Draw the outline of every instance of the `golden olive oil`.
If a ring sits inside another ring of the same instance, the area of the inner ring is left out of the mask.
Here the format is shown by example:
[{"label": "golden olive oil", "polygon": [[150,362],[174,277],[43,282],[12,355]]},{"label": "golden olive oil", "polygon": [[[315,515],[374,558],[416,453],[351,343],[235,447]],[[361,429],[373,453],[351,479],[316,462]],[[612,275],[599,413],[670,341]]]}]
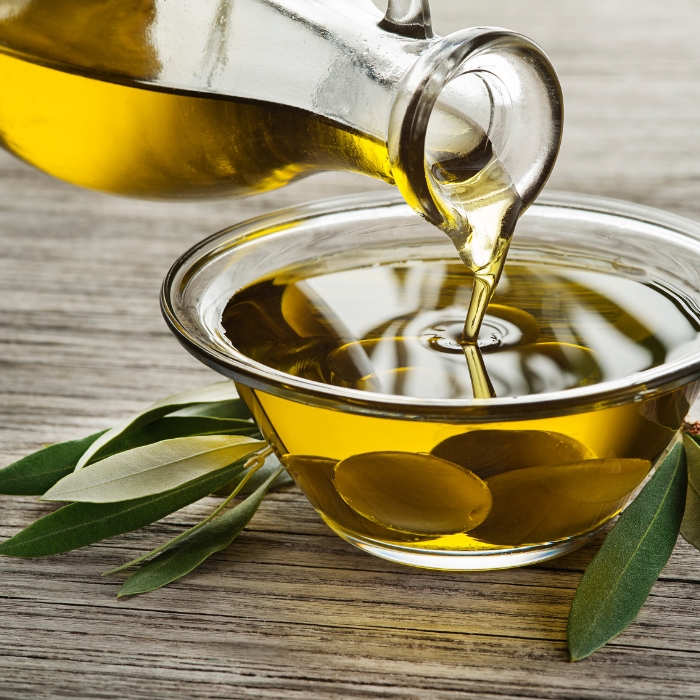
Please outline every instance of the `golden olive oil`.
[{"label": "golden olive oil", "polygon": [[385,143],[302,110],[265,103],[159,91],[128,83],[122,84],[40,65],[0,52],[0,78],[3,88],[0,98],[0,136],[3,146],[35,167],[73,184],[118,195],[156,199],[220,198],[246,195],[280,187],[303,175],[324,170],[349,170],[392,181]]},{"label": "golden olive oil", "polygon": [[[473,274],[456,260],[428,260],[356,268],[309,276],[303,265],[260,281],[236,293],[224,311],[222,323],[232,344],[247,356],[277,370],[323,383],[393,395],[437,399],[471,399],[473,395],[460,343],[462,325],[472,294]],[[498,397],[547,393],[618,379],[655,367],[699,344],[697,319],[663,289],[614,274],[514,261],[509,263],[484,320],[479,341],[484,363]]]},{"label": "golden olive oil", "polygon": [[[481,550],[509,548],[567,539],[593,531],[621,509],[648,473],[653,459],[672,438],[689,406],[683,390],[641,403],[548,418],[463,425],[436,421],[382,418],[310,406],[240,387],[241,392],[294,478],[328,523],[348,539],[432,550]],[[429,399],[473,399],[472,381],[464,360],[462,330],[473,287],[473,273],[458,261],[440,259],[354,267],[318,274],[314,263],[290,269],[241,290],[229,301],[221,322],[229,341],[245,355],[272,368],[321,383],[383,394]],[[485,369],[497,397],[549,393],[625,377],[661,364],[700,344],[700,324],[668,291],[617,274],[515,261],[507,264],[481,328],[478,342]]]}]

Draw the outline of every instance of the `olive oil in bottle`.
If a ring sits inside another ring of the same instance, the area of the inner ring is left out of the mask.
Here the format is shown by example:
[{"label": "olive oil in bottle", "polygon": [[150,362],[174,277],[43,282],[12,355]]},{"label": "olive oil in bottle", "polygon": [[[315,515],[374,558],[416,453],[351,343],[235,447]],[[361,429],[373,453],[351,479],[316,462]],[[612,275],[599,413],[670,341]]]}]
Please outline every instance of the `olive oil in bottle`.
[{"label": "olive oil in bottle", "polygon": [[302,110],[268,103],[202,96],[146,88],[126,81],[122,84],[26,61],[0,52],[0,78],[4,87],[0,99],[0,134],[3,146],[35,167],[73,184],[114,194],[152,199],[186,199],[234,197],[275,189],[299,177],[322,170],[349,170],[392,181],[386,147],[381,141]]},{"label": "olive oil in bottle", "polygon": [[[5,3],[0,12],[0,137],[2,146],[41,170],[74,184],[114,194],[153,199],[185,199],[233,197],[271,190],[309,173],[325,170],[349,170],[392,181],[386,146],[380,139],[307,111],[277,104],[168,86],[161,81],[169,59],[163,53],[159,36],[162,22],[183,21],[180,10],[149,0],[43,1]],[[191,22],[206,18],[206,7],[192,7]],[[165,46],[184,54],[195,49],[186,42],[181,46]],[[235,36],[245,38],[244,27]],[[240,9],[228,3],[227,11]],[[226,65],[225,55],[218,62]]]}]

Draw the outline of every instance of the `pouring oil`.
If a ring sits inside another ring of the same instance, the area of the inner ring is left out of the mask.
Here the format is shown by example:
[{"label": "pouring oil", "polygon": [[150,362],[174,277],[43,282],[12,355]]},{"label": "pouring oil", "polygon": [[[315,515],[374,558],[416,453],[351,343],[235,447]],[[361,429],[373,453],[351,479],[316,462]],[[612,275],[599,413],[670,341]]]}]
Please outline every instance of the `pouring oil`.
[{"label": "pouring oil", "polygon": [[[0,99],[0,144],[39,169],[74,184],[115,194],[156,199],[238,196],[278,188],[299,177],[323,170],[347,170],[394,182],[385,142],[338,122],[298,109],[270,103],[165,89],[147,82],[162,68],[156,55],[146,49],[154,16],[143,6],[126,13],[118,4],[90,8],[76,1],[73,14],[67,15],[65,6],[27,6],[1,16],[0,76],[4,87]],[[451,236],[463,260],[475,273],[475,291],[463,334],[475,378],[483,364],[473,350],[483,312],[497,282],[520,206],[519,197],[482,130],[459,113],[438,102],[430,119],[428,176],[444,219],[443,230]],[[110,34],[116,26],[125,34],[116,45]],[[489,382],[482,376],[474,385],[480,388]],[[125,77],[127,73],[142,76],[141,82]],[[70,34],[81,37],[77,43],[70,40]]]},{"label": "pouring oil", "polygon": [[[280,371],[336,386],[416,398],[488,398],[552,392],[621,377],[656,365],[698,341],[698,323],[660,289],[608,274],[504,262],[523,203],[482,130],[438,105],[432,116],[425,173],[463,265],[444,259],[375,267],[371,259],[322,275],[302,266],[239,291],[228,306],[221,321],[232,344],[248,356]],[[467,432],[452,424],[377,418],[312,407],[242,387],[240,391],[300,486],[330,525],[348,537],[430,549],[495,549],[573,537],[592,530],[620,509],[649,471],[652,457],[667,443],[688,408],[682,391],[641,404],[569,416],[480,426]],[[83,37],[79,49],[66,39],[65,26],[54,20],[50,4],[24,7],[27,22],[14,22],[12,13],[0,19],[8,50],[0,49],[0,134],[2,146],[44,171],[78,185],[122,195],[160,199],[235,196],[274,189],[304,175],[326,169],[355,171],[394,183],[385,142],[317,115],[280,105],[159,89],[119,76],[122,65],[147,78],[158,73],[157,58],[141,50],[152,19],[147,9],[124,14],[122,5],[112,4],[118,21],[95,21],[90,7],[76,1],[72,27]],[[116,26],[125,30],[119,43],[99,34]]]},{"label": "pouring oil", "polygon": [[[320,274],[302,266],[244,288],[233,297],[223,313],[222,326],[232,345],[249,357],[282,372],[341,387],[419,399],[482,399],[556,392],[620,378],[658,365],[700,341],[700,324],[660,288],[617,275],[558,266],[505,262],[522,205],[518,193],[483,132],[472,123],[456,129],[453,114],[438,113],[440,124],[427,151],[426,172],[446,232],[456,247],[461,263],[443,259],[381,265],[359,265]],[[384,419],[307,406],[241,387],[243,397],[283,458],[284,465],[332,528],[352,541],[430,550],[484,550],[520,547],[576,538],[597,529],[619,511],[648,474],[654,457],[666,446],[688,408],[682,391],[649,403],[547,418],[466,427],[425,421]]]}]

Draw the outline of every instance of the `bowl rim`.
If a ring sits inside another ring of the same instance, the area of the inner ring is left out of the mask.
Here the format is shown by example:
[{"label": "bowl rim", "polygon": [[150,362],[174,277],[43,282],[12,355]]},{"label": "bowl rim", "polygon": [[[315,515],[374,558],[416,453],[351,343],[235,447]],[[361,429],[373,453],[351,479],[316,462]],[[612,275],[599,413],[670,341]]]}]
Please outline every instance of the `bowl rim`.
[{"label": "bowl rim", "polygon": [[[379,207],[409,207],[398,192],[381,193],[371,192],[314,201],[249,219],[226,228],[198,242],[178,258],[165,276],[161,290],[161,309],[167,325],[181,344],[201,362],[223,375],[253,389],[308,405],[379,417],[409,420],[439,420],[445,422],[504,422],[568,415],[648,400],[700,380],[700,349],[680,359],[618,379],[562,391],[492,399],[426,399],[376,393],[324,384],[285,373],[252,360],[233,348],[226,354],[203,345],[188,330],[172,303],[203,265],[235,246],[234,238],[247,239],[253,230],[275,228],[278,236],[280,223],[291,233],[294,221],[306,221],[351,210],[372,209]],[[610,198],[549,190],[538,197],[529,210],[552,208],[602,213],[660,227],[695,241],[700,251],[700,223],[655,208]]]}]

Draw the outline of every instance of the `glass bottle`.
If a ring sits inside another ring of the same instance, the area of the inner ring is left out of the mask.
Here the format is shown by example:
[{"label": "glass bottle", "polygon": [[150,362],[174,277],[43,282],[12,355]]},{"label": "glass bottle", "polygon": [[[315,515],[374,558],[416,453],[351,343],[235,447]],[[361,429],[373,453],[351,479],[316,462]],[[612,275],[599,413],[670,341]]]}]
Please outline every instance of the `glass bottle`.
[{"label": "glass bottle", "polygon": [[391,0],[384,16],[367,0],[65,0],[0,0],[0,132],[4,148],[48,173],[78,185],[115,194],[156,199],[188,199],[239,196],[274,189],[300,177],[324,170],[354,171],[395,184],[415,210],[436,224],[442,219],[426,177],[425,150],[467,157],[466,169],[479,167],[479,145],[486,137],[510,175],[526,207],[537,196],[551,171],[560,143],[562,123],[561,91],[553,67],[539,47],[522,35],[498,28],[469,28],[442,38],[432,33],[428,0]]}]

